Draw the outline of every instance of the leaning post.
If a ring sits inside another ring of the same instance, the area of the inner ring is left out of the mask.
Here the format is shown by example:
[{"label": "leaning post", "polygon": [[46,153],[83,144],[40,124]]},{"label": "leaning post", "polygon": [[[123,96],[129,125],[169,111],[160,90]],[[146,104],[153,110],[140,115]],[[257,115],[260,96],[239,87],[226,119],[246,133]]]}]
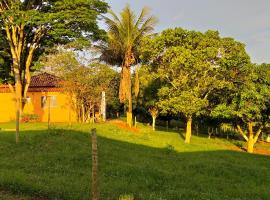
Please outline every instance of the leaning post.
[{"label": "leaning post", "polygon": [[99,199],[98,186],[98,157],[97,140],[96,130],[95,128],[91,130],[92,142],[92,198],[93,200],[97,200]]}]

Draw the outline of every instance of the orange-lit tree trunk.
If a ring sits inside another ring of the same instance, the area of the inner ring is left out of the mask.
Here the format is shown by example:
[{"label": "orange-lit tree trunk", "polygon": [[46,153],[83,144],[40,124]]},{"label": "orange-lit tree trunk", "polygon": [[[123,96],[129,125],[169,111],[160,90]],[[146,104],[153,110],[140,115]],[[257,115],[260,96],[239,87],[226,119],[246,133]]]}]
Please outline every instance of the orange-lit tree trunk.
[{"label": "orange-lit tree trunk", "polygon": [[[5,29],[6,37],[9,43],[10,51],[12,58],[12,65],[11,69],[14,76],[15,85],[13,86],[9,83],[9,88],[15,97],[16,115],[16,143],[20,142],[19,141],[19,125],[21,114],[23,110],[25,103],[25,99],[27,98],[27,94],[30,83],[31,76],[30,73],[30,69],[33,59],[34,53],[43,34],[43,26],[37,29],[33,38],[30,44],[26,42],[27,36],[25,32],[25,24],[15,24],[13,17],[7,18]],[[1,5],[0,10],[3,13],[3,8]]]},{"label": "orange-lit tree trunk", "polygon": [[245,134],[243,130],[240,126],[241,125],[237,125],[238,132],[241,134],[246,141],[246,146],[248,154],[249,153],[253,153],[254,151],[254,146],[256,143],[258,139],[262,129],[260,127],[256,133],[255,134],[253,128],[254,124],[253,126],[254,123],[252,122],[248,122],[248,131],[247,129],[248,135]]},{"label": "orange-lit tree trunk", "polygon": [[185,143],[188,143],[189,144],[191,140],[192,130],[192,118],[193,117],[189,116],[187,118],[186,132],[185,139]]},{"label": "orange-lit tree trunk", "polygon": [[131,65],[135,62],[132,51],[131,49],[128,49],[125,55],[124,61],[122,67],[120,84],[119,93],[119,98],[121,103],[128,101],[127,121],[127,123],[131,128],[133,124],[132,107],[132,103],[131,76]]},{"label": "orange-lit tree trunk", "polygon": [[159,113],[158,108],[154,106],[152,107],[150,107],[149,110],[148,110],[152,117],[152,128],[154,132],[155,130],[156,119]]}]

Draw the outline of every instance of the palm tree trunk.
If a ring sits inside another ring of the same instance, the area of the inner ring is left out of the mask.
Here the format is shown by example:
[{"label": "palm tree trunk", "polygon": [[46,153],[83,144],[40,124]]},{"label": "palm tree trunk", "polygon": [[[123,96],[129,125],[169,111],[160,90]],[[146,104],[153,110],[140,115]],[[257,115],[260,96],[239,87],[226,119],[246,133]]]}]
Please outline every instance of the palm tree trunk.
[{"label": "palm tree trunk", "polygon": [[124,103],[124,102],[128,101],[127,121],[127,123],[131,128],[133,123],[132,110],[132,100],[131,83],[131,76],[130,67],[124,66],[122,68],[120,84],[119,92],[119,96],[120,102]]}]

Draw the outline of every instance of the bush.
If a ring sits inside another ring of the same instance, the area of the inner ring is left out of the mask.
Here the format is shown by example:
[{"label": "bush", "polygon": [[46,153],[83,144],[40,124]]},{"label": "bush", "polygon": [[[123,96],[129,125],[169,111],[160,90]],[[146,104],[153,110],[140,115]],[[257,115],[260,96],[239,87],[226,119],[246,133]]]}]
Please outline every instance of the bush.
[{"label": "bush", "polygon": [[35,114],[23,114],[21,117],[21,121],[22,123],[35,122],[39,121],[39,116]]}]

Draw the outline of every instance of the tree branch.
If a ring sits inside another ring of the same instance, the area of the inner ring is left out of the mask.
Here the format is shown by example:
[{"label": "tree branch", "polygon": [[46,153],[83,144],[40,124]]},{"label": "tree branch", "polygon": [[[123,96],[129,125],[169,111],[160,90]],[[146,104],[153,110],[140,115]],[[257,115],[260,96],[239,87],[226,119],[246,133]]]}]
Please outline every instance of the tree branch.
[{"label": "tree branch", "polygon": [[15,93],[15,90],[13,86],[9,83],[8,82],[8,86],[11,92],[14,93]]},{"label": "tree branch", "polygon": [[237,124],[237,128],[239,132],[244,138],[247,142],[249,140],[247,136],[243,131],[241,127],[238,125]]},{"label": "tree branch", "polygon": [[262,130],[262,129],[261,125],[257,132],[254,138],[254,143],[256,143],[260,134]]},{"label": "tree branch", "polygon": [[23,97],[26,98],[27,94],[31,79],[30,71],[30,67],[32,63],[34,53],[36,48],[37,48],[38,44],[40,41],[43,35],[43,27],[41,26],[36,32],[34,37],[32,41],[32,43],[29,48],[30,48],[28,54],[25,65],[25,83],[24,88]]}]

